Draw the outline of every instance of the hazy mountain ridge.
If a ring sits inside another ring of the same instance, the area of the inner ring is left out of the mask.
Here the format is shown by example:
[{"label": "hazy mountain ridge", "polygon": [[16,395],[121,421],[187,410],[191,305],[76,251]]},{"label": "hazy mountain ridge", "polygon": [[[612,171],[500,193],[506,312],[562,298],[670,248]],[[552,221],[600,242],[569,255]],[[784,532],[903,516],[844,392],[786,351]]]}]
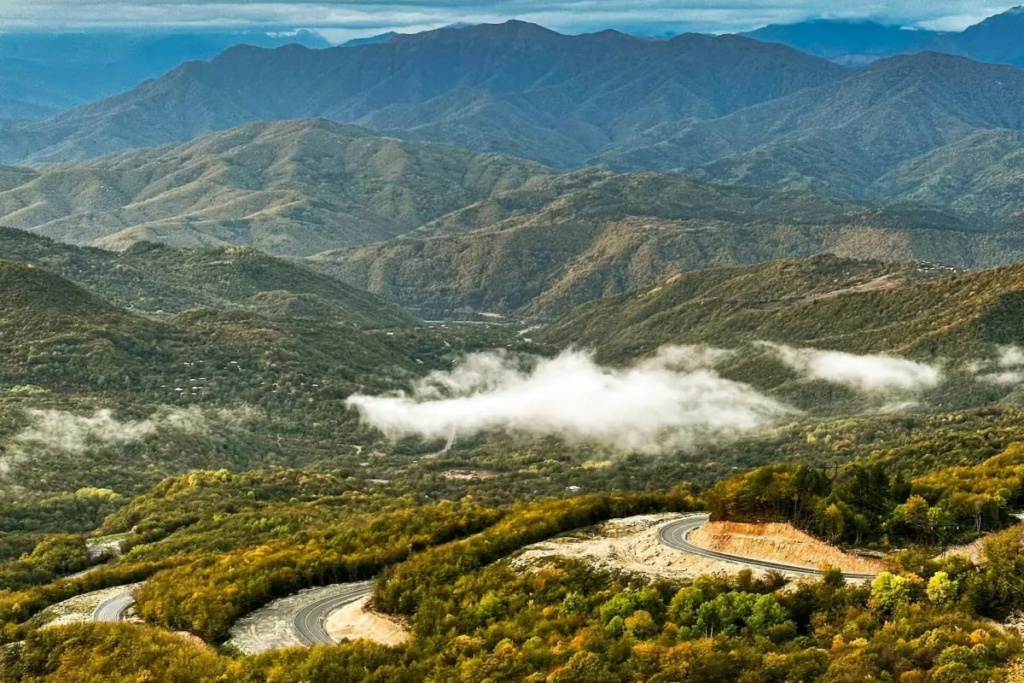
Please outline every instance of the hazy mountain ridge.
[{"label": "hazy mountain ridge", "polygon": [[782,43],[811,54],[849,65],[860,65],[879,59],[907,53],[931,50],[957,54],[981,61],[1000,62],[1024,66],[1024,48],[1019,41],[1024,29],[1024,8],[1018,7],[988,18],[959,32],[949,32],[912,29],[864,20],[812,20],[784,25],[771,25],[742,35],[770,42]]},{"label": "hazy mountain ridge", "polygon": [[330,46],[323,38],[307,31],[299,31],[286,35],[255,31],[227,31],[163,32],[122,30],[68,33],[6,32],[0,35],[0,91],[11,104],[0,103],[0,118],[36,118],[112,95],[136,86],[145,79],[158,77],[187,61],[212,58],[229,47],[242,43],[272,47],[293,43],[320,48]]},{"label": "hazy mountain ridge", "polygon": [[[668,120],[716,116],[845,76],[844,68],[785,47],[734,36],[684,35],[669,41],[644,40],[613,32],[567,37],[521,21],[399,36],[384,43],[313,51],[297,46],[268,50],[239,45],[208,63],[190,63],[124,94],[49,119],[6,125],[0,132],[0,158],[8,161],[77,159],[133,147],[180,141],[252,120],[321,117],[368,125],[387,132],[401,131],[419,138],[459,142],[478,149],[523,155],[524,150],[539,149],[537,139],[555,145],[552,157],[538,160],[565,166],[581,163],[617,139],[623,139]],[[495,137],[491,128],[493,110],[476,119],[464,105],[466,97],[501,109],[515,128]]]},{"label": "hazy mountain ridge", "polygon": [[139,241],[163,242],[178,247],[205,247],[233,244],[254,246],[270,253],[303,255],[382,240],[402,234],[430,220],[501,191],[517,188],[529,177],[549,171],[536,163],[430,144],[412,143],[382,137],[367,130],[321,120],[251,124],[178,146],[147,149],[75,164],[46,167],[36,170],[0,168],[0,224],[75,243],[122,248]]},{"label": "hazy mountain ridge", "polygon": [[933,46],[942,33],[928,30],[909,30],[898,26],[886,25],[866,20],[832,20],[816,19],[797,23],[770,25],[741,35],[764,41],[785,44],[805,52],[851,66],[860,66],[875,60],[909,52],[921,51]]}]

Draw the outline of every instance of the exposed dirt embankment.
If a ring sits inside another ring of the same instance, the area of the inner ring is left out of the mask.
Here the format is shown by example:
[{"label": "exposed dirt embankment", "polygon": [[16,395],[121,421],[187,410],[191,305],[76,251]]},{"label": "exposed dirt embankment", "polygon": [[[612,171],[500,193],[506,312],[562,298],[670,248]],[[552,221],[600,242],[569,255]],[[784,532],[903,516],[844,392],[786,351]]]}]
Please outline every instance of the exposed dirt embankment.
[{"label": "exposed dirt embankment", "polygon": [[368,597],[338,609],[329,615],[325,623],[325,629],[332,639],[336,641],[366,639],[385,646],[394,647],[406,644],[411,638],[411,634],[405,626],[386,616],[372,611],[368,609]]},{"label": "exposed dirt embankment", "polygon": [[979,538],[973,542],[952,547],[936,556],[936,560],[940,561],[956,557],[962,557],[976,564],[980,564],[984,558],[984,546],[983,539]]},{"label": "exposed dirt embankment", "polygon": [[847,553],[794,528],[788,524],[749,524],[729,522],[710,522],[691,532],[688,539],[694,546],[738,556],[817,569],[827,565],[838,568],[844,572],[870,574],[884,571],[886,566],[880,561]]},{"label": "exposed dirt embankment", "polygon": [[657,578],[689,578],[704,574],[723,574],[737,571],[737,566],[713,559],[700,557],[667,547],[659,540],[658,533],[660,527],[682,516],[672,514],[648,515],[612,520],[597,527],[592,536],[585,538],[560,538],[527,547],[513,559],[514,566],[524,570],[549,558],[583,559],[598,567],[613,570],[625,570]]}]

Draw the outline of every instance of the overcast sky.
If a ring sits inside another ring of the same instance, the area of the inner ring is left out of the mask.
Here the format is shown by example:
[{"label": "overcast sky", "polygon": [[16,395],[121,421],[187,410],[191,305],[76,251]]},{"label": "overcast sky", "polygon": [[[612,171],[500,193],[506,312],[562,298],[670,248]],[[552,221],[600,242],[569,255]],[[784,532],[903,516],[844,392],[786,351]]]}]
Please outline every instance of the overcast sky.
[{"label": "overcast sky", "polygon": [[957,31],[986,17],[1009,9],[1014,3],[977,0],[552,0],[377,0],[350,1],[112,0],[0,0],[0,30],[141,26],[156,27],[263,27],[316,29],[333,41],[390,30],[413,32],[457,22],[484,23],[516,18],[537,23],[565,32],[582,32],[611,28],[629,31],[666,32],[697,31],[718,33],[748,30],[770,23],[788,23],[814,17],[837,18],[867,18],[900,25]]}]

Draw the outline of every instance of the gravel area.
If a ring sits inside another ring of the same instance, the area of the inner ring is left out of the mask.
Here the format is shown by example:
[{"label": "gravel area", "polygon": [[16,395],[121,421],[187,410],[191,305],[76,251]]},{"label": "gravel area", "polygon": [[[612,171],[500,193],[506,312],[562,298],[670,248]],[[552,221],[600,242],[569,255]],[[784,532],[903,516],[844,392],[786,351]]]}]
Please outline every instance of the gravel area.
[{"label": "gravel area", "polygon": [[[137,583],[83,594],[56,604],[43,611],[37,619],[41,621],[44,627],[50,627],[73,623],[89,622],[93,620],[93,614],[99,604],[109,599],[130,594],[141,584]],[[128,621],[140,621],[134,614],[133,610],[128,610]]]}]

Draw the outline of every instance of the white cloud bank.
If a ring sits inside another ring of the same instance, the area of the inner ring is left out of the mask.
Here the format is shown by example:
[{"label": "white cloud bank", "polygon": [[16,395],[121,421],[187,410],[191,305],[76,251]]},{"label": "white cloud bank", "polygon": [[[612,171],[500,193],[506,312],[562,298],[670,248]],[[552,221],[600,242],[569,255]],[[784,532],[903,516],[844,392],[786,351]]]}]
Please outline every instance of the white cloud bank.
[{"label": "white cloud bank", "polygon": [[554,358],[538,360],[530,369],[503,353],[474,354],[449,373],[432,373],[408,396],[389,397],[353,396],[348,401],[367,421],[392,436],[418,435],[427,438],[465,436],[496,429],[520,433],[557,435],[571,441],[592,441],[626,451],[654,454],[716,440],[737,437],[767,427],[794,411],[747,385],[720,377],[711,367],[727,353],[702,347],[665,347],[657,356],[626,369],[610,369],[597,365],[590,354],[569,350]]},{"label": "white cloud bank", "polygon": [[968,369],[982,381],[1002,386],[1014,386],[1024,383],[1024,349],[1016,346],[998,346],[996,360],[977,361],[969,365]]},{"label": "white cloud bank", "polygon": [[764,342],[759,344],[777,355],[780,361],[806,378],[826,381],[870,393],[896,391],[916,391],[936,387],[942,379],[941,371],[935,366],[887,355],[858,355],[842,352],[790,347]]},{"label": "white cloud bank", "polygon": [[110,410],[100,410],[88,417],[58,410],[27,410],[30,424],[10,440],[9,446],[17,456],[41,450],[62,452],[73,455],[83,453],[94,448],[137,443],[159,433],[168,432],[183,434],[203,434],[215,427],[222,428],[236,427],[249,417],[248,410],[227,410],[205,411],[196,406],[186,408],[164,407],[142,420],[118,420]]},{"label": "white cloud bank", "polygon": [[[720,376],[714,367],[737,352],[701,346],[665,346],[654,356],[623,370],[598,366],[590,354],[572,350],[527,364],[500,352],[471,355],[449,372],[434,372],[419,383],[409,395],[375,397],[355,394],[347,404],[359,411],[363,419],[392,437],[416,435],[430,440],[468,436],[491,430],[559,436],[571,441],[599,443],[622,451],[657,454],[741,437],[764,430],[799,412],[749,386]],[[939,385],[943,375],[938,367],[885,355],[864,356],[763,343],[757,345],[807,379],[823,380],[890,400],[898,398],[907,406],[914,393]]]}]

